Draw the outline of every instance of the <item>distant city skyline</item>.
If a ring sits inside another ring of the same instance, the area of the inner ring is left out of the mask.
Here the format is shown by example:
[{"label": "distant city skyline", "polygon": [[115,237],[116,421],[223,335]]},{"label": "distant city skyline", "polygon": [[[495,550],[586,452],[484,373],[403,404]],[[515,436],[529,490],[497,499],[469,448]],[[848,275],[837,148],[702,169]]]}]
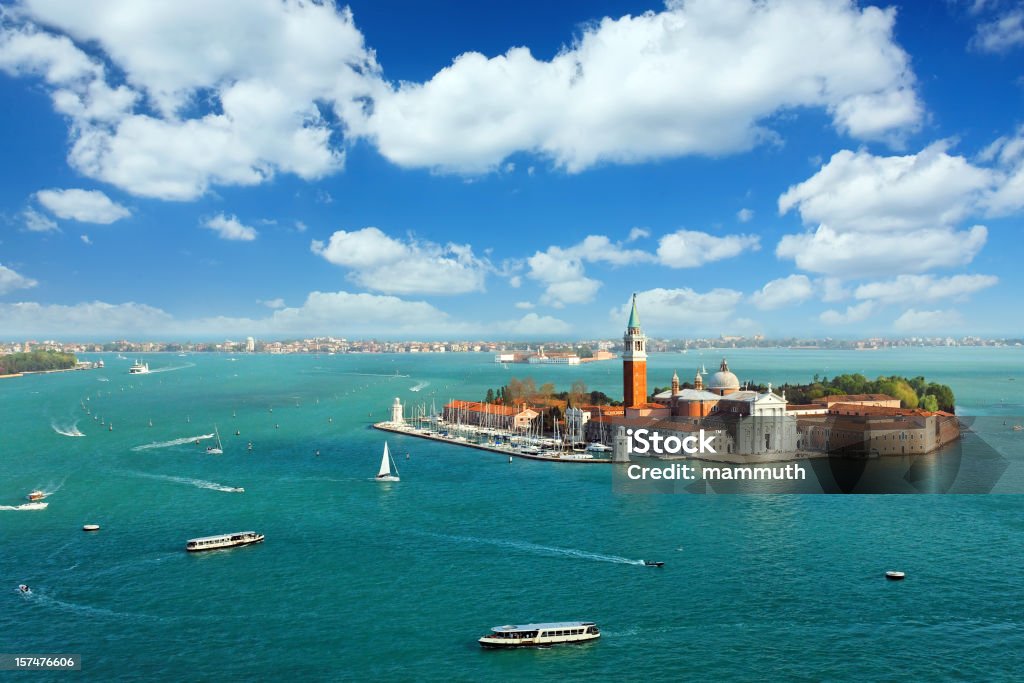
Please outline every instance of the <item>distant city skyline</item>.
[{"label": "distant city skyline", "polygon": [[93,3],[17,0],[0,9],[0,170],[0,339],[293,339],[321,335],[398,340],[558,340],[620,338],[634,291],[645,333],[669,339],[763,335],[768,338],[1019,337],[1024,179],[1023,11],[1017,2],[859,3],[824,0],[517,3],[511,6],[392,2],[310,3],[272,0],[176,3],[157,12],[139,12],[130,0]]}]

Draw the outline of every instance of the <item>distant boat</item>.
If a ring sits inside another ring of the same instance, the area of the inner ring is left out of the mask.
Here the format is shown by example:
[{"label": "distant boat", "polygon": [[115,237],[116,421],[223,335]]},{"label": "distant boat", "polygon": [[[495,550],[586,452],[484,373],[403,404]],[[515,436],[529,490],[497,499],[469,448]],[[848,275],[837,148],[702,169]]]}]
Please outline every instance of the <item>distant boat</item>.
[{"label": "distant boat", "polygon": [[[396,482],[400,481],[398,474],[397,468],[394,464],[389,453],[387,442],[385,442],[385,443],[380,469],[375,479],[380,482]],[[394,474],[392,474],[392,467],[394,467]]]},{"label": "distant boat", "polygon": [[644,563],[645,566],[654,567],[663,567],[665,563],[662,561],[653,561],[645,560]]},{"label": "distant boat", "polygon": [[20,584],[18,587],[19,591],[23,594],[29,594],[32,592],[29,586],[28,586],[24,584]]},{"label": "distant boat", "polygon": [[905,577],[905,573],[900,571],[887,571],[885,574],[886,578],[890,580],[903,580]]},{"label": "distant boat", "polygon": [[28,501],[37,501],[41,500],[45,498],[47,494],[45,492],[38,490],[34,490],[29,493],[26,497]]},{"label": "distant boat", "polygon": [[148,363],[143,363],[138,360],[129,368],[129,374],[148,374],[150,371]]},{"label": "distant boat", "polygon": [[219,432],[215,424],[215,430],[216,446],[207,447],[206,452],[209,454],[213,454],[218,455],[223,453],[221,440],[219,434]]}]

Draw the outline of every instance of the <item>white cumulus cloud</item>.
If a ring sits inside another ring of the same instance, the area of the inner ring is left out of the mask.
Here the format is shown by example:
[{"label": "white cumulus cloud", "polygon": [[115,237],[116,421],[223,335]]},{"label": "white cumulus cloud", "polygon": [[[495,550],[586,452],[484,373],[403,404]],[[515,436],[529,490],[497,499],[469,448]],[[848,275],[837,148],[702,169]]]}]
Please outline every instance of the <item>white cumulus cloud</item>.
[{"label": "white cumulus cloud", "polygon": [[25,228],[32,232],[50,232],[58,230],[57,223],[48,217],[32,208],[28,206],[21,214]]},{"label": "white cumulus cloud", "polygon": [[865,301],[858,304],[848,306],[844,311],[840,311],[832,309],[824,311],[819,317],[821,321],[827,324],[847,324],[864,321],[868,318],[875,309],[875,303],[872,301]]},{"label": "white cumulus cloud", "polygon": [[861,285],[856,288],[854,295],[857,299],[869,299],[884,303],[912,302],[942,300],[962,300],[972,293],[997,285],[999,280],[996,276],[975,274],[962,274],[943,278],[932,275],[901,275],[891,280],[867,283]]},{"label": "white cumulus cloud", "polygon": [[113,201],[103,192],[96,190],[68,189],[45,189],[36,193],[36,199],[43,206],[61,219],[71,219],[81,222],[108,224],[130,216],[131,212],[123,206]]},{"label": "white cumulus cloud", "polygon": [[940,141],[915,154],[883,157],[864,151],[840,150],[811,178],[788,189],[779,199],[780,214],[797,210],[809,231],[784,236],[777,245],[776,256],[794,260],[800,269],[840,277],[862,277],[895,272],[920,272],[935,268],[957,266],[970,263],[987,241],[987,228],[979,224],[964,230],[959,227],[970,216],[1006,214],[1024,204],[1024,172],[1019,173],[1019,190],[1015,184],[1016,142],[1008,139],[988,150],[989,157],[1000,157],[1002,166],[981,166],[949,153],[949,142]]},{"label": "white cumulus cloud", "polygon": [[[637,292],[637,306],[641,324],[645,331],[682,336],[688,336],[694,333],[721,332],[724,326],[733,331],[739,322],[733,315],[736,307],[744,297],[741,292],[725,288],[716,288],[706,292],[698,292],[690,288],[667,289],[663,287]],[[624,326],[630,314],[630,301],[610,310],[610,318],[614,325]],[[749,326],[750,322],[746,321],[745,326]]]},{"label": "white cumulus cloud", "polygon": [[233,241],[250,241],[255,240],[258,234],[253,227],[242,224],[235,215],[227,216],[224,214],[219,214],[203,221],[202,226],[215,232],[221,239]]},{"label": "white cumulus cloud", "polygon": [[413,238],[404,240],[391,237],[376,227],[367,227],[359,230],[334,232],[326,243],[315,239],[311,245],[312,251],[332,263],[350,269],[350,279],[366,288],[381,292],[396,294],[460,294],[484,290],[486,273],[493,271],[493,267],[487,259],[475,256],[471,246],[451,243],[444,245]]},{"label": "white cumulus cloud", "polygon": [[661,237],[657,251],[658,260],[663,265],[675,268],[694,268],[707,263],[737,256],[745,251],[756,251],[761,247],[758,235],[728,235],[721,237],[698,231],[680,230]]},{"label": "white cumulus cloud", "polygon": [[800,274],[794,274],[783,278],[775,279],[765,284],[762,289],[754,293],[751,297],[752,302],[758,309],[769,310],[803,302],[811,297],[814,293],[814,289],[810,280],[807,276]]},{"label": "white cumulus cloud", "polygon": [[395,163],[472,174],[496,168],[514,152],[533,151],[574,173],[604,162],[628,163],[687,154],[721,154],[745,150],[778,136],[766,126],[766,119],[779,112],[808,106],[826,110],[838,130],[861,138],[879,138],[895,131],[915,128],[923,114],[908,56],[893,40],[894,11],[830,1],[672,0],[659,12],[604,19],[584,27],[578,38],[549,61],[536,59],[527,48],[517,47],[492,58],[476,52],[465,52],[425,83],[400,83],[378,99],[361,132],[374,138],[381,152]]},{"label": "white cumulus cloud", "polygon": [[963,319],[959,312],[954,310],[918,310],[911,308],[900,315],[893,323],[893,330],[902,333],[946,333],[962,326]]},{"label": "white cumulus cloud", "polygon": [[11,269],[1,264],[0,265],[0,295],[19,289],[25,289],[34,287],[38,284],[36,280],[29,278],[23,276]]}]

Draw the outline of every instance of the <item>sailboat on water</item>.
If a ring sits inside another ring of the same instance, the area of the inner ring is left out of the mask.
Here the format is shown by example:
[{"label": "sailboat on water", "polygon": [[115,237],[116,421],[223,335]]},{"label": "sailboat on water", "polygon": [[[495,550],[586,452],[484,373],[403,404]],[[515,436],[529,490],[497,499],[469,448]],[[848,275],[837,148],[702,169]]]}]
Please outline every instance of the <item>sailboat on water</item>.
[{"label": "sailboat on water", "polygon": [[[375,479],[380,482],[396,482],[400,481],[397,468],[394,463],[389,453],[387,442],[385,442],[382,459],[379,471]],[[394,474],[391,473],[393,468]]]},{"label": "sailboat on water", "polygon": [[222,443],[219,435],[219,431],[215,424],[215,430],[216,446],[209,446],[206,450],[207,454],[211,454],[216,455],[223,454]]}]

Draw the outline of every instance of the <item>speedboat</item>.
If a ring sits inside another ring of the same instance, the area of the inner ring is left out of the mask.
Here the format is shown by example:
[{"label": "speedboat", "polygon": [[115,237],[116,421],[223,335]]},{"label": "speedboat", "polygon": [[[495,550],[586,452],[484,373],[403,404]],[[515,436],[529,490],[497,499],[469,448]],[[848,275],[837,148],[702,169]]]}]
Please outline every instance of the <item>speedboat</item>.
[{"label": "speedboat", "polygon": [[29,493],[26,497],[28,501],[37,501],[41,500],[45,498],[47,494],[45,492],[38,490],[34,490]]},{"label": "speedboat", "polygon": [[20,584],[18,587],[19,591],[24,594],[28,594],[32,592],[28,585],[22,584]]},{"label": "speedboat", "polygon": [[884,574],[888,580],[903,580],[905,577],[905,573],[900,571],[888,571]]},{"label": "speedboat", "polygon": [[665,563],[662,561],[656,561],[644,560],[644,565],[651,567],[663,567]]}]

